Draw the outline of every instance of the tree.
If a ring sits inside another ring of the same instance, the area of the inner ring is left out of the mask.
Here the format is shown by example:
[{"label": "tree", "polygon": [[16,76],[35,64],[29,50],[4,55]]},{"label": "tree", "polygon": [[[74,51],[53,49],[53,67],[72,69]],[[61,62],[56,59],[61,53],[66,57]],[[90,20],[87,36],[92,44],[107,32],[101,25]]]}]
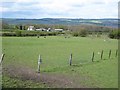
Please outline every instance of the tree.
[{"label": "tree", "polygon": [[113,39],[120,39],[120,30],[112,30],[109,34],[108,36]]},{"label": "tree", "polygon": [[81,29],[79,34],[80,34],[81,37],[86,37],[87,35],[87,30],[83,29]]},{"label": "tree", "polygon": [[2,29],[9,29],[9,24],[3,21],[2,24]]},{"label": "tree", "polygon": [[22,32],[17,30],[16,32],[16,36],[18,36],[18,37],[22,35],[21,33]]}]

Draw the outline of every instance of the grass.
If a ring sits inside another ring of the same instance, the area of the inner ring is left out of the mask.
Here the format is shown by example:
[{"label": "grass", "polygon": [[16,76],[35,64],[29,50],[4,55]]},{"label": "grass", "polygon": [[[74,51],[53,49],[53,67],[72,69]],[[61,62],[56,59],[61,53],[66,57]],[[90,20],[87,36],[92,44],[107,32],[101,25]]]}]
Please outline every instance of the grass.
[{"label": "grass", "polygon": [[2,83],[3,88],[46,88],[47,86],[41,83],[35,83],[31,81],[23,81],[18,79],[12,78],[11,78],[8,76],[3,76],[3,85]]},{"label": "grass", "polygon": [[[105,42],[103,38],[94,38],[94,39],[87,37],[77,37],[65,38],[61,36],[54,36],[45,38],[41,37],[39,38],[33,37],[4,37],[2,38],[3,42],[2,43],[3,47],[2,50],[4,54],[5,52],[5,59],[4,57],[3,67],[6,67],[13,64],[17,66],[17,65],[22,66],[26,66],[34,70],[35,72],[37,69],[37,63],[39,54],[41,55],[42,59],[41,72],[62,74],[66,76],[68,76],[72,78],[83,86],[86,87],[92,87],[111,88],[117,88],[118,86],[118,59],[119,58],[115,57],[115,52],[117,48],[118,50],[118,42],[119,41],[110,39],[106,41]],[[68,62],[71,52],[73,55],[73,66],[70,67]],[[95,52],[95,58],[93,63],[91,59],[93,51]],[[104,50],[103,59],[102,61],[100,58],[100,54],[102,50]],[[109,51],[111,48],[112,52],[111,59],[108,58]],[[4,80],[7,78],[3,78],[3,83],[5,84]]]}]

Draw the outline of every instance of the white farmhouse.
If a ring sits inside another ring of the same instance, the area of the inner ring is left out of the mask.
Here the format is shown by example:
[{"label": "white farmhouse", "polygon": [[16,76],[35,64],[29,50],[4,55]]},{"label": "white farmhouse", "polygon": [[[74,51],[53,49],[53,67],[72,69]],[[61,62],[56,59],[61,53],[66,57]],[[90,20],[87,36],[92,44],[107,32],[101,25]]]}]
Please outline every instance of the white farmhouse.
[{"label": "white farmhouse", "polygon": [[44,28],[38,28],[40,29],[36,29],[36,31],[46,31],[46,29]]},{"label": "white farmhouse", "polygon": [[53,29],[57,32],[62,32],[64,30],[62,29]]},{"label": "white farmhouse", "polygon": [[40,28],[38,29],[35,30],[37,31],[42,31],[42,29]]},{"label": "white farmhouse", "polygon": [[27,30],[30,31],[34,31],[35,29],[35,27],[33,26],[29,26]]},{"label": "white farmhouse", "polygon": [[51,30],[51,28],[49,28],[48,27],[47,32],[50,32]]}]

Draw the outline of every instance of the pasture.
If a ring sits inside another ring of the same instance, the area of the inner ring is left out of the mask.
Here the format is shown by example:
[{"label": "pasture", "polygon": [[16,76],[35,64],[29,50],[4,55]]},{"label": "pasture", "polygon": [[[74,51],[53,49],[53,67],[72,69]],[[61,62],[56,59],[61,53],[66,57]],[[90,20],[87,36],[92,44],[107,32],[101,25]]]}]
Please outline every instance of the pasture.
[{"label": "pasture", "polygon": [[[36,37],[2,37],[2,52],[6,54],[5,55],[2,66],[3,68],[3,87],[32,87],[37,88],[52,87],[68,87],[72,88],[76,87],[83,88],[117,88],[118,86],[118,57],[114,56],[116,55],[116,51],[118,48],[118,41],[115,39],[110,39],[104,40],[104,38],[77,37],[74,37],[66,38],[62,36],[49,36],[45,38],[43,37],[38,38]],[[41,74],[37,73],[37,69],[38,57],[40,53],[42,60],[42,62],[40,66],[40,73]],[[69,65],[69,61],[70,55],[72,52],[72,66]],[[103,55],[103,59],[101,61],[101,53],[102,49],[104,51]],[[94,51],[95,56],[94,57],[94,61],[93,63],[91,59]],[[110,59],[109,57],[109,53],[110,49],[112,51]]]}]

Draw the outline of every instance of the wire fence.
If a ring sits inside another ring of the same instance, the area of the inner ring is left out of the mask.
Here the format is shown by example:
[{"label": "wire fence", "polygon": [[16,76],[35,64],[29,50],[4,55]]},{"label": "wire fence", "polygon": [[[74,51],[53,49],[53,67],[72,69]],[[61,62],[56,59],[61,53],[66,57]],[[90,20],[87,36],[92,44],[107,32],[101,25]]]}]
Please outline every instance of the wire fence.
[{"label": "wire fence", "polygon": [[108,60],[118,57],[118,49],[114,50],[110,50],[112,49],[108,50],[101,50],[101,52],[99,51],[100,52],[94,51],[90,53],[86,53],[85,55],[80,54],[82,55],[79,55],[79,57],[74,55],[72,58],[73,60],[72,59],[73,62],[71,63],[76,64],[84,64],[92,62],[94,62],[102,60]]},{"label": "wire fence", "polygon": [[[111,50],[106,50],[96,51],[92,51],[85,53],[86,52],[82,53],[81,51],[81,54],[75,53],[77,54],[74,53],[70,53],[68,57],[66,59],[69,59],[67,60],[66,61],[67,62],[69,62],[67,63],[71,66],[77,65],[86,64],[97,62],[103,60],[110,60],[118,57],[118,49],[114,50],[109,49]],[[49,61],[49,64],[47,64],[47,61],[46,64],[47,65],[55,66],[53,65],[57,64],[57,66],[64,66],[65,64],[65,62],[64,62],[62,62],[62,61],[57,63],[57,60],[52,60],[54,61]],[[38,64],[39,68],[38,66],[38,72],[40,72],[40,65],[42,62],[42,60],[44,64],[44,59],[43,61],[40,55],[39,56],[38,62],[39,60]],[[64,61],[65,61],[65,60],[65,58],[63,58]],[[54,59],[54,58],[55,57],[51,58]]]}]

